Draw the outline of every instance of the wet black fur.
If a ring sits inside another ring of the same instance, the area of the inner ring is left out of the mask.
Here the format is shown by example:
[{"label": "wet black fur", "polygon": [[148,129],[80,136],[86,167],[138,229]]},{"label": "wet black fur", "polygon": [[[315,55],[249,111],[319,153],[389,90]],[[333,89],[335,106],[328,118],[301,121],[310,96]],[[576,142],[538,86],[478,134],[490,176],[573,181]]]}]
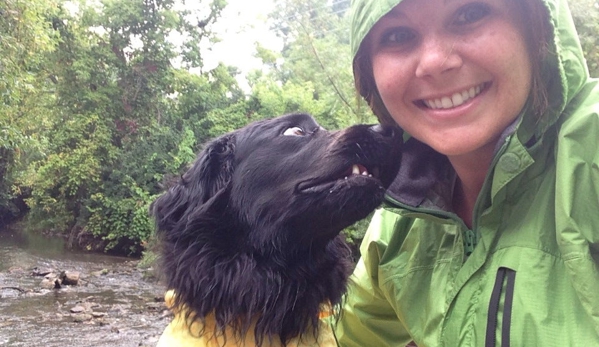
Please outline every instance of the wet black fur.
[{"label": "wet black fur", "polygon": [[[214,313],[219,334],[228,325],[241,337],[248,330],[252,319],[256,317],[255,337],[258,345],[277,338],[284,344],[294,337],[317,330],[318,314],[322,303],[339,304],[346,287],[347,279],[352,266],[351,253],[339,231],[365,217],[381,203],[385,189],[390,184],[398,169],[401,140],[397,131],[377,126],[358,125],[338,132],[329,132],[320,127],[308,114],[294,114],[257,122],[222,136],[207,144],[189,170],[166,192],[153,203],[152,208],[161,242],[162,269],[168,288],[175,290],[178,305],[185,305],[193,309],[195,319],[201,320]],[[345,171],[356,163],[381,170],[380,180],[358,176],[344,180]],[[285,130],[296,126],[304,130],[303,136],[283,136]]]}]

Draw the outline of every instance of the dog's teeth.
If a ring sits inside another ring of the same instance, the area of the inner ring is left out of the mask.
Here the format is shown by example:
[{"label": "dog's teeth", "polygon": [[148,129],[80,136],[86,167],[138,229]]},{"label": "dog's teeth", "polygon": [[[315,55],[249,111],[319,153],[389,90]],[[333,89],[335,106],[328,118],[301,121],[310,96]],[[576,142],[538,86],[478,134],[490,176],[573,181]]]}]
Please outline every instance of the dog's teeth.
[{"label": "dog's teeth", "polygon": [[354,164],[352,167],[352,174],[356,174],[358,175],[360,174],[360,170],[358,166],[359,165]]}]

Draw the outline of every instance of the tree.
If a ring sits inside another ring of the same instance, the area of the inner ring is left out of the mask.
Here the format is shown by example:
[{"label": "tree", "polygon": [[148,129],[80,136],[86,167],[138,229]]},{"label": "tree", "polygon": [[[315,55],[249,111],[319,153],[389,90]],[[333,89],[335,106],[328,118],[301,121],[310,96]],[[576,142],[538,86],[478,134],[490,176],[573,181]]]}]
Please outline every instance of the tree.
[{"label": "tree", "polygon": [[23,206],[18,206],[16,199],[20,194],[19,187],[14,183],[28,158],[36,154],[40,139],[38,129],[47,123],[45,106],[51,101],[51,96],[47,92],[47,76],[44,66],[45,54],[55,48],[56,38],[45,17],[57,10],[53,3],[42,0],[20,1],[8,0],[0,2],[0,225],[17,215],[23,213]]},{"label": "tree", "polygon": [[273,23],[272,27],[285,43],[282,53],[271,52],[258,45],[257,54],[271,70],[266,74],[257,73],[249,77],[252,88],[252,100],[257,113],[264,115],[275,115],[279,112],[304,111],[312,113],[322,126],[329,129],[338,129],[357,123],[374,122],[376,121],[367,108],[359,106],[353,86],[348,36],[348,20],[344,14],[350,1],[342,0],[324,2],[315,0],[304,1],[296,0],[279,0],[270,16]]},{"label": "tree", "polygon": [[[192,159],[196,136],[186,120],[177,112],[178,96],[192,83],[185,69],[202,66],[201,56],[189,47],[198,47],[201,40],[211,38],[210,27],[218,17],[225,3],[221,0],[205,3],[201,13],[176,9],[174,0],[105,0],[98,2],[79,2],[75,8],[62,7],[51,21],[60,38],[58,49],[49,56],[55,99],[52,123],[45,133],[48,139],[45,155],[31,164],[22,184],[31,188],[33,194],[27,201],[31,209],[29,221],[39,229],[70,230],[70,240],[88,248],[123,251],[137,253],[141,242],[149,237],[153,228],[148,216],[148,206],[161,189],[160,183],[164,174],[176,173]],[[179,37],[177,43],[170,39],[175,36]]]}]

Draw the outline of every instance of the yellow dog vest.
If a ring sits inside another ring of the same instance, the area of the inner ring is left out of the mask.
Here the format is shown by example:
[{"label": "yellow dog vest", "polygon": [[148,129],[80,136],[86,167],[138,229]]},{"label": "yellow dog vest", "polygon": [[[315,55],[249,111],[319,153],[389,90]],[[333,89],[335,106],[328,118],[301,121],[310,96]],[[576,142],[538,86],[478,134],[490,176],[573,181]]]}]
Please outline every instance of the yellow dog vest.
[{"label": "yellow dog vest", "polygon": [[[232,331],[225,331],[226,337],[221,335],[217,336],[213,335],[215,321],[209,317],[206,319],[205,334],[201,335],[203,324],[197,321],[193,322],[190,329],[188,324],[185,318],[187,311],[186,309],[177,309],[173,307],[174,297],[174,292],[171,290],[165,294],[165,300],[168,307],[174,312],[175,316],[171,323],[167,326],[160,338],[157,347],[255,347],[255,342],[253,325],[249,330],[247,335],[241,340],[234,335]],[[322,320],[319,327],[319,335],[317,340],[309,333],[301,338],[294,338],[286,345],[289,347],[306,347],[310,346],[327,347],[337,347],[336,341],[330,326]],[[281,347],[280,341],[274,338],[272,342],[267,340],[263,343],[262,347]],[[326,318],[327,314],[323,314],[321,318]]]}]

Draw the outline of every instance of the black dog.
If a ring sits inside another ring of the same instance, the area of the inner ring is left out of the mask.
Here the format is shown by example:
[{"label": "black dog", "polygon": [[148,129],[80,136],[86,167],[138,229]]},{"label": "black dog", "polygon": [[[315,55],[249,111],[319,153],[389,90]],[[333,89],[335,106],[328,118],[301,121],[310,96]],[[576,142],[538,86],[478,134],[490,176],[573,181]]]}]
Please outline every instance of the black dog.
[{"label": "black dog", "polygon": [[309,331],[317,331],[319,312],[323,303],[340,304],[352,265],[351,253],[340,231],[366,216],[380,204],[385,191],[398,171],[402,139],[398,130],[379,126],[358,125],[338,132],[329,132],[320,127],[310,115],[292,114],[276,118],[259,121],[215,139],[206,146],[190,169],[163,195],[154,202],[152,208],[162,246],[161,255],[167,287],[175,291],[175,306],[189,308],[192,320],[205,323],[205,317],[212,316],[216,321],[214,334],[222,334],[225,328],[233,330],[237,336],[244,336],[252,326],[256,344],[260,345],[265,340],[279,339],[283,346],[291,339]]}]

